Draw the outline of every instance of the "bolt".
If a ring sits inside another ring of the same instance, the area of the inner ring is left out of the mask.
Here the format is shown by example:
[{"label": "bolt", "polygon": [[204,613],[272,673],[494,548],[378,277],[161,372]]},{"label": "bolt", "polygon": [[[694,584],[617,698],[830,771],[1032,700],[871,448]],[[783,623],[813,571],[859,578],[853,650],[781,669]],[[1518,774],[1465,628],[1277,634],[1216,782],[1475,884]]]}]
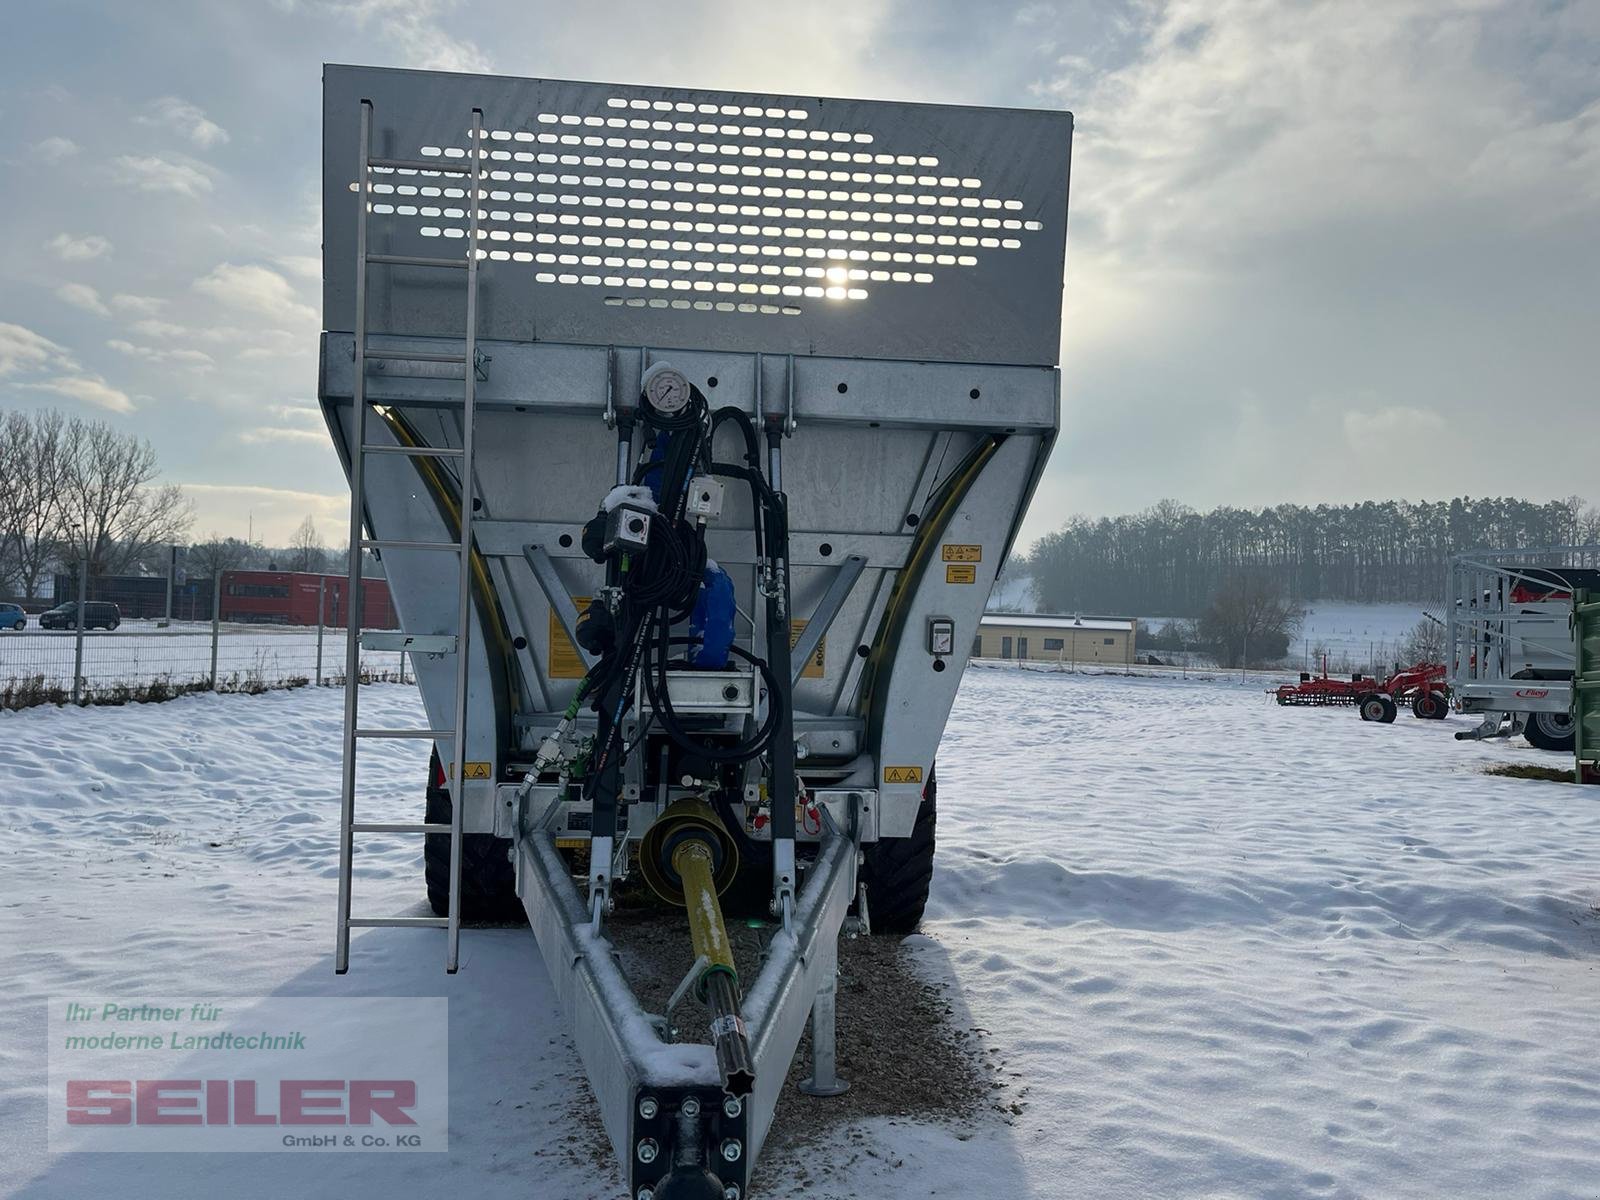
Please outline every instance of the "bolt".
[{"label": "bolt", "polygon": [[644,1138],[639,1141],[636,1148],[636,1153],[640,1163],[651,1164],[657,1157],[659,1150],[657,1142],[652,1138]]},{"label": "bolt", "polygon": [[724,1141],[721,1146],[721,1153],[724,1159],[730,1163],[738,1161],[742,1153],[742,1145],[739,1140],[730,1138]]},{"label": "bolt", "polygon": [[652,1097],[647,1096],[641,1098],[638,1105],[639,1116],[647,1120],[655,1118],[659,1110],[658,1101]]},{"label": "bolt", "polygon": [[696,1097],[692,1096],[686,1096],[683,1101],[680,1108],[682,1115],[692,1118],[699,1116],[701,1109],[700,1103]]},{"label": "bolt", "polygon": [[723,1194],[724,1200],[740,1200],[741,1192],[739,1188],[736,1184],[729,1184],[724,1190]]},{"label": "bolt", "polygon": [[654,1192],[652,1188],[648,1186],[643,1186],[638,1190],[636,1200],[654,1200]]},{"label": "bolt", "polygon": [[731,1119],[738,1118],[742,1113],[742,1102],[738,1096],[727,1096],[724,1101],[723,1110],[726,1116]]}]

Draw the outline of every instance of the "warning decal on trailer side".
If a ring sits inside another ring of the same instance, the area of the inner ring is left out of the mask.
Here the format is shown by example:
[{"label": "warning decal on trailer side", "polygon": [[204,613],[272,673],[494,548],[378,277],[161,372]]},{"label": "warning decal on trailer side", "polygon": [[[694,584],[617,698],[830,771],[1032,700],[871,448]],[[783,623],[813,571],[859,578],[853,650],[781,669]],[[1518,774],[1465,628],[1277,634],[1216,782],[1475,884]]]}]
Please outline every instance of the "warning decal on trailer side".
[{"label": "warning decal on trailer side", "polygon": [[982,561],[982,546],[978,544],[954,544],[948,543],[942,545],[942,561],[949,563],[976,563]]},{"label": "warning decal on trailer side", "polygon": [[[801,673],[801,678],[812,679],[824,678],[825,673],[826,635],[819,640],[816,648],[809,657]],[[790,648],[794,649],[808,624],[807,620],[792,620]]]},{"label": "warning decal on trailer side", "polygon": [[946,568],[946,584],[976,584],[976,566],[969,564],[948,564]]},{"label": "warning decal on trailer side", "polygon": [[[463,775],[466,780],[483,779],[488,779],[492,777],[491,768],[491,763],[487,761],[466,761],[463,766]],[[453,774],[454,766],[452,762],[446,766],[446,774]]]},{"label": "warning decal on trailer side", "polygon": [[[583,679],[589,669],[582,656],[568,637],[553,607],[549,613],[548,654],[547,669],[550,679]],[[589,602],[590,596],[572,597],[575,608],[581,613]]]},{"label": "warning decal on trailer side", "polygon": [[923,772],[921,766],[885,766],[883,770],[883,784],[920,784],[923,780]]}]

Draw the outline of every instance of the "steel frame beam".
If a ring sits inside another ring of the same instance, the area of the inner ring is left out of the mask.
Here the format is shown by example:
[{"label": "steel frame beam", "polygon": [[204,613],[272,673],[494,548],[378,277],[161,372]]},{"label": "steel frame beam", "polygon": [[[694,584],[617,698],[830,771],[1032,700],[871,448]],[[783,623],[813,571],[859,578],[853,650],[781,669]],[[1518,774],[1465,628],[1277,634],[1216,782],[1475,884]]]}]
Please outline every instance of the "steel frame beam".
[{"label": "steel frame beam", "polygon": [[[748,1174],[763,1145],[792,1059],[814,1006],[836,970],[837,939],[856,890],[857,838],[836,833],[822,843],[799,895],[791,933],[776,931],[765,965],[746,991],[744,1009],[756,1079],[755,1089],[742,1105],[726,1107],[710,1046],[664,1043],[629,987],[608,938],[593,928],[589,909],[548,831],[524,828],[518,831],[514,853],[518,891],[595,1096],[599,1115],[634,1197],[642,1186],[656,1187],[673,1164],[664,1148],[673,1128],[672,1110],[693,1096],[707,1122],[705,1134],[708,1151],[733,1137],[743,1148],[735,1160],[708,1153],[704,1164],[725,1182],[746,1190]],[[649,1161],[640,1161],[639,1144],[653,1138],[663,1150]]]}]

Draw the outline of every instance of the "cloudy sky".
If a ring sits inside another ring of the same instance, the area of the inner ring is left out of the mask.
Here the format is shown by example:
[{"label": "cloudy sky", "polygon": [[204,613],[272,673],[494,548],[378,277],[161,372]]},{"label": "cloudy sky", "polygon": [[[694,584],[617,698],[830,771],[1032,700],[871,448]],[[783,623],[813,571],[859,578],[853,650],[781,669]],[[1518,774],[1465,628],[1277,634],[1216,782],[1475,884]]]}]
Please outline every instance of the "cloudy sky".
[{"label": "cloudy sky", "polygon": [[1600,4],[1597,0],[1123,0],[858,0],[551,3],[535,0],[51,0],[6,5],[0,86],[0,407],[55,406],[146,435],[198,506],[197,530],[282,540],[310,512],[337,542],[344,482],[314,409],[319,298],[320,63],[330,61],[815,94],[1069,108],[1077,115],[1064,342],[1064,432],[1026,531],[1036,537],[1072,513],[1130,512],[1168,496],[1198,507],[1492,493],[1599,498]]}]

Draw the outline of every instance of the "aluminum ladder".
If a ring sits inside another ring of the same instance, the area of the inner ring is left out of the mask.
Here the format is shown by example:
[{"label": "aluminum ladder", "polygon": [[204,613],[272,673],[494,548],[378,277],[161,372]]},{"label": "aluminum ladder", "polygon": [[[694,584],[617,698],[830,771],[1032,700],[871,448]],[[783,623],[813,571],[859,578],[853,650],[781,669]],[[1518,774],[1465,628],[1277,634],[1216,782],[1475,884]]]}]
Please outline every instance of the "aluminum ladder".
[{"label": "aluminum ladder", "polygon": [[[366,927],[444,927],[447,931],[446,972],[458,970],[463,836],[463,790],[471,582],[479,220],[482,191],[482,109],[472,109],[471,155],[464,161],[447,159],[419,161],[371,156],[373,108],[370,100],[361,101],[357,209],[352,456],[347,608],[348,628],[344,706],[336,974],[348,972],[350,929]],[[362,728],[358,718],[362,606],[361,559],[366,550],[418,550],[456,553],[459,575],[457,624],[453,647],[457,663],[453,723],[449,728]],[[374,171],[432,172],[466,177],[469,218],[465,255],[459,259],[371,253],[368,247],[368,221]],[[367,287],[369,267],[464,269],[466,281],[464,346],[461,354],[377,349],[367,345]],[[381,360],[461,364],[463,372],[462,432],[460,448],[367,444],[366,361]],[[369,453],[459,459],[460,495],[457,541],[391,541],[364,536],[364,460]],[[447,916],[352,916],[353,836],[358,833],[449,833],[450,866]],[[452,794],[451,823],[356,821],[355,814],[357,748],[367,739],[419,739],[451,743],[450,770],[446,783]]]}]

